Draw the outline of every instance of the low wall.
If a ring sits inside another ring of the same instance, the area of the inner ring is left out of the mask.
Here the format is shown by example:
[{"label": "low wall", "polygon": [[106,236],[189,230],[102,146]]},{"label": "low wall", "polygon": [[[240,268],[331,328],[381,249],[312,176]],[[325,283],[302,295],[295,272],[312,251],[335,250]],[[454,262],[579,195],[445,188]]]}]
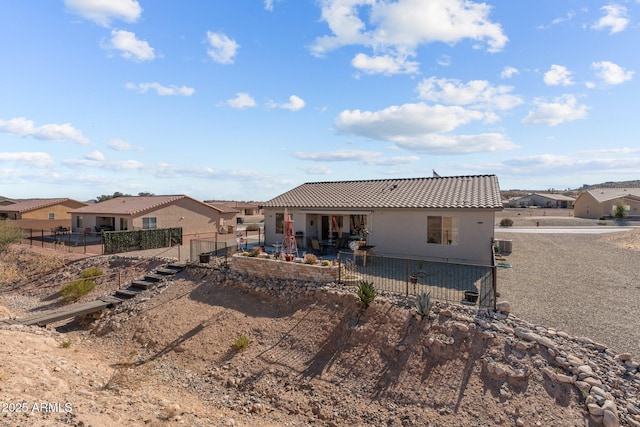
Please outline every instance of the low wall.
[{"label": "low wall", "polygon": [[296,262],[290,262],[272,259],[268,259],[256,257],[249,257],[241,255],[234,255],[231,260],[230,266],[232,270],[262,278],[269,278],[288,279],[326,283],[335,282],[338,278],[339,266],[329,266],[313,265]]}]

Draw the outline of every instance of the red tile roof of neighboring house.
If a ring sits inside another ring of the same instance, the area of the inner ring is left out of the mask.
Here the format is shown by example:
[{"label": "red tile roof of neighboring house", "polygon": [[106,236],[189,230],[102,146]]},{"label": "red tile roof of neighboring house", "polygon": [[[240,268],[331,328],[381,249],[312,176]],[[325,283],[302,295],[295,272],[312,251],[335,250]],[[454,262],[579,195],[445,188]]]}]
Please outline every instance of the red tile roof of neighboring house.
[{"label": "red tile roof of neighboring house", "polygon": [[495,175],[478,175],[476,176],[464,176],[394,179],[351,181],[305,183],[264,203],[264,207],[334,208],[463,208],[502,209],[502,204],[498,180]]},{"label": "red tile roof of neighboring house", "polygon": [[29,199],[21,200],[9,205],[4,206],[0,206],[0,210],[4,212],[17,212],[22,213],[31,211],[68,202],[73,202],[81,204],[87,204],[72,199],[66,198],[50,198],[48,199]]},{"label": "red tile roof of neighboring house", "polygon": [[187,199],[220,212],[220,209],[192,198],[185,195],[169,195],[165,196],[127,196],[114,198],[77,209],[73,210],[72,213],[77,214],[101,214],[124,215],[133,215],[152,210],[168,205],[182,199]]},{"label": "red tile roof of neighboring house", "polygon": [[205,202],[206,204],[211,206],[218,210],[222,213],[239,213],[239,210],[233,208],[223,203],[209,202]]},{"label": "red tile roof of neighboring house", "polygon": [[635,188],[599,188],[591,189],[587,191],[591,196],[599,202],[602,202],[619,198],[633,196],[640,197],[640,188]]}]

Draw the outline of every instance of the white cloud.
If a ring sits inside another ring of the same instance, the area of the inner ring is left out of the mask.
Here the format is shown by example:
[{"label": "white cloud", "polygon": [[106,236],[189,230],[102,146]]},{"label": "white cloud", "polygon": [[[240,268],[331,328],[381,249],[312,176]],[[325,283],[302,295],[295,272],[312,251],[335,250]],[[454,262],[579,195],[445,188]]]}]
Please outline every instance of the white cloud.
[{"label": "white cloud", "polygon": [[566,67],[554,64],[549,68],[551,69],[544,74],[544,81],[546,85],[553,86],[566,86],[573,85],[574,83],[571,78],[571,73]]},{"label": "white cloud", "polygon": [[133,60],[139,62],[151,60],[155,59],[154,49],[145,41],[137,39],[135,33],[123,30],[111,30],[111,39],[107,42],[102,43],[102,48],[109,50],[115,50],[120,52],[120,54],[123,58]]},{"label": "white cloud", "polygon": [[451,64],[451,57],[448,55],[442,55],[437,59],[436,63],[441,66],[446,67],[450,66]]},{"label": "white cloud", "polygon": [[523,103],[523,100],[519,97],[509,93],[514,89],[510,86],[492,86],[488,81],[482,80],[476,80],[470,81],[465,84],[455,79],[438,79],[434,77],[430,77],[420,82],[417,88],[421,99],[436,102],[440,102],[451,105],[468,105],[468,106],[502,110],[507,110],[515,107]]},{"label": "white cloud", "polygon": [[58,142],[68,141],[83,145],[89,144],[89,140],[82,135],[82,132],[76,129],[70,124],[51,124],[43,125],[38,127],[34,126],[34,122],[23,117],[9,119],[8,121],[0,120],[0,132],[21,136],[30,136],[37,139]]},{"label": "white cloud", "polygon": [[357,135],[381,141],[389,141],[395,143],[399,147],[414,151],[434,153],[465,153],[513,149],[515,145],[502,135],[493,133],[474,135],[438,135],[438,133],[448,132],[474,121],[487,119],[486,113],[467,109],[457,106],[445,106],[439,105],[431,106],[421,103],[398,106],[393,106],[380,111],[371,112],[356,110],[346,110],[340,113],[336,121],[336,129],[345,134]]},{"label": "white cloud", "polygon": [[142,9],[139,3],[135,0],[65,0],[66,7],[74,14],[81,16],[98,24],[107,27],[112,20],[119,19],[129,23],[137,22],[141,14]]},{"label": "white cloud", "polygon": [[250,107],[255,107],[256,103],[254,99],[247,93],[243,92],[238,92],[240,93],[236,93],[236,97],[226,101],[226,104],[231,107],[237,109],[244,109]]},{"label": "white cloud", "polygon": [[512,77],[514,75],[519,73],[519,70],[516,68],[508,66],[505,66],[502,71],[500,75],[501,79],[508,79]]},{"label": "white cloud", "polygon": [[158,95],[163,96],[190,96],[195,93],[195,89],[185,86],[175,86],[177,85],[164,86],[159,83],[155,82],[146,82],[137,84],[131,83],[127,83],[125,86],[127,89],[136,91],[139,93],[145,93],[150,90],[154,90]]},{"label": "white cloud", "polygon": [[466,154],[482,152],[493,152],[511,150],[518,147],[504,135],[499,133],[483,133],[485,134],[461,135],[453,135],[431,134],[406,139],[396,143],[398,147],[411,151],[432,154]]},{"label": "white cloud", "polygon": [[509,159],[504,164],[511,169],[511,174],[528,174],[535,175],[546,174],[552,169],[554,173],[571,174],[586,172],[592,174],[597,171],[601,171],[608,172],[610,176],[617,173],[630,173],[632,174],[640,168],[640,157],[603,157],[599,155],[593,158],[589,158],[582,156],[574,156],[550,154],[542,154]]},{"label": "white cloud", "polygon": [[313,165],[311,166],[306,168],[302,168],[303,172],[314,175],[330,175],[333,171],[325,165]]},{"label": "white cloud", "polygon": [[341,112],[336,120],[336,126],[339,131],[346,134],[355,134],[379,140],[397,141],[409,137],[439,132],[447,132],[475,120],[481,120],[485,117],[483,113],[466,109],[456,106],[429,106],[422,103],[388,107],[384,110],[376,111],[345,110]]},{"label": "white cloud", "polygon": [[270,101],[267,103],[267,107],[272,108],[278,108],[287,109],[291,111],[297,111],[305,107],[306,103],[303,99],[295,95],[291,95],[289,98],[289,102],[280,104],[274,101]]},{"label": "white cloud", "polygon": [[625,6],[614,4],[610,4],[599,8],[604,12],[604,16],[598,20],[599,21],[592,26],[593,29],[600,30],[609,29],[609,35],[623,31],[627,26],[629,22],[629,19],[627,15],[627,10]]},{"label": "white cloud", "polygon": [[124,140],[119,139],[115,139],[111,141],[110,141],[108,145],[109,148],[116,151],[127,151],[140,150],[141,148],[135,146],[129,142]]},{"label": "white cloud", "polygon": [[566,94],[560,97],[555,98],[553,102],[545,102],[541,99],[533,100],[536,105],[536,109],[529,112],[526,118],[521,122],[526,125],[535,124],[545,124],[551,126],[555,126],[562,123],[586,118],[588,107],[583,104],[578,104],[576,97],[570,94]]},{"label": "white cloud", "polygon": [[374,151],[356,150],[337,150],[328,152],[297,152],[292,155],[301,160],[306,160],[320,162],[346,162],[348,161],[359,162],[365,165],[382,166],[412,164],[420,159],[416,156],[402,156],[384,157],[382,153]]},{"label": "white cloud", "polygon": [[273,11],[274,3],[274,2],[278,2],[280,0],[264,0],[264,9],[268,11]]},{"label": "white cloud", "polygon": [[235,40],[231,39],[223,33],[217,33],[209,31],[207,33],[207,38],[209,45],[207,52],[210,57],[215,61],[222,64],[231,64],[234,62],[234,58],[240,46]]},{"label": "white cloud", "polygon": [[597,72],[597,76],[603,80],[606,84],[615,85],[631,80],[635,72],[626,70],[622,67],[609,61],[593,62],[591,67]]},{"label": "white cloud", "polygon": [[0,162],[12,162],[23,163],[34,167],[41,168],[47,168],[54,165],[54,162],[49,154],[42,152],[0,152]]},{"label": "white cloud", "polygon": [[105,160],[105,156],[99,151],[93,151],[85,156],[85,159],[93,161],[99,161],[97,162],[103,161]]},{"label": "white cloud", "polygon": [[[311,52],[317,56],[322,56],[331,51],[347,45],[360,45],[373,49],[374,55],[354,58],[354,63],[371,72],[381,69],[390,75],[399,63],[408,65],[396,68],[404,72],[418,65],[406,59],[415,56],[418,46],[435,42],[453,44],[468,39],[480,42],[485,42],[490,52],[500,51],[506,44],[508,40],[500,25],[489,20],[488,16],[491,9],[487,4],[467,0],[435,1],[413,0],[400,0],[393,2],[374,0],[321,0],[321,19],[328,24],[331,34],[317,38],[311,46]],[[367,22],[363,21],[362,14],[368,17]],[[394,62],[385,57],[397,58]]]},{"label": "white cloud", "polygon": [[413,74],[418,72],[419,63],[411,61],[408,61],[406,57],[402,57],[386,55],[370,56],[359,52],[352,60],[352,66],[355,68],[368,74],[382,74],[386,75],[401,74]]}]

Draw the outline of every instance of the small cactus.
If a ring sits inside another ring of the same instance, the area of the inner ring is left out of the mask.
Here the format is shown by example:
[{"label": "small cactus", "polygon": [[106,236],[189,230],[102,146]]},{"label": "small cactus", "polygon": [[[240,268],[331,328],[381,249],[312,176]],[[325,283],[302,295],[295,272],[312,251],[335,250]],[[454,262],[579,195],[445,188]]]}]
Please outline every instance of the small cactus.
[{"label": "small cactus", "polygon": [[434,304],[430,297],[430,293],[424,293],[424,292],[416,296],[416,300],[415,302],[417,313],[423,316],[427,316],[431,310]]}]

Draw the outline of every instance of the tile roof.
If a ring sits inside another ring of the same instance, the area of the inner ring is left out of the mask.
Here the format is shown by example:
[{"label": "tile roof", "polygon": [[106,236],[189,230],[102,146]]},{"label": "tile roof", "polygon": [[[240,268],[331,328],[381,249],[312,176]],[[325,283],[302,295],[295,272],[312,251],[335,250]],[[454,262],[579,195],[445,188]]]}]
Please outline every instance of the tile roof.
[{"label": "tile roof", "polygon": [[640,188],[595,188],[587,191],[590,195],[600,203],[606,201],[615,199],[623,197],[633,196],[640,197]]},{"label": "tile roof", "polygon": [[86,204],[72,199],[66,198],[49,198],[47,199],[27,199],[18,201],[12,204],[0,207],[0,210],[7,212],[18,212],[22,213],[46,207],[52,206],[70,201],[75,203]]},{"label": "tile roof", "polygon": [[417,178],[349,181],[305,183],[264,203],[265,207],[331,208],[337,209],[344,208],[467,208],[502,209],[502,204],[498,180],[495,175],[478,175],[476,176],[464,176]]},{"label": "tile roof", "polygon": [[219,210],[214,207],[201,202],[184,195],[168,195],[166,196],[127,196],[114,198],[77,209],[73,210],[72,213],[77,214],[100,214],[123,215],[133,215],[152,210],[172,203],[181,199],[188,199],[212,209]]},{"label": "tile roof", "polygon": [[216,209],[222,213],[239,213],[240,211],[231,207],[228,205],[222,203],[208,202],[205,201],[204,203]]},{"label": "tile roof", "polygon": [[543,197],[549,199],[559,201],[575,201],[575,198],[574,198],[560,194],[550,193],[534,193],[535,195]]}]

